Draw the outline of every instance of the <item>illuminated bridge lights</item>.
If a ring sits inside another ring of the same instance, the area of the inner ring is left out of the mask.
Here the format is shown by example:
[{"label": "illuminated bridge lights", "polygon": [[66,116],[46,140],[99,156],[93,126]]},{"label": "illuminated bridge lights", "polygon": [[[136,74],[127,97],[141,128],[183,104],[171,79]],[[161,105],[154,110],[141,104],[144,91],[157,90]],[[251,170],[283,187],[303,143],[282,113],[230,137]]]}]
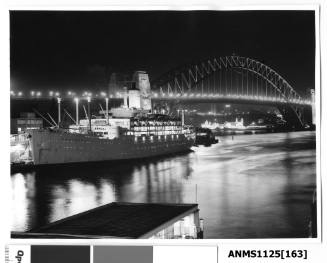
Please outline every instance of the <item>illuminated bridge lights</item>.
[{"label": "illuminated bridge lights", "polygon": [[[268,96],[255,94],[225,93],[195,92],[167,92],[169,93],[160,92],[160,93],[153,91],[152,96],[153,98],[162,99],[168,99],[170,100],[176,98],[191,99],[189,100],[195,99],[200,100],[231,99],[243,101],[246,100],[250,101],[254,101],[278,103],[288,103],[300,105],[314,105],[310,99],[302,99],[298,97],[288,99],[284,97],[279,95],[279,97],[271,95]],[[98,93],[93,93],[89,91],[85,91],[80,94],[71,90],[63,91],[62,94],[58,91],[51,90],[49,91],[43,91],[31,90],[25,93],[26,95],[21,91],[10,90],[10,96],[14,98],[39,99],[41,98],[48,99],[61,97],[63,99],[67,99],[76,97],[85,98],[89,97],[104,98],[113,98],[120,99],[124,97],[124,93],[120,92],[113,94],[109,94],[103,91],[99,91]]]},{"label": "illuminated bridge lights", "polygon": [[93,94],[90,92],[86,91],[81,95],[84,97],[92,97]]}]

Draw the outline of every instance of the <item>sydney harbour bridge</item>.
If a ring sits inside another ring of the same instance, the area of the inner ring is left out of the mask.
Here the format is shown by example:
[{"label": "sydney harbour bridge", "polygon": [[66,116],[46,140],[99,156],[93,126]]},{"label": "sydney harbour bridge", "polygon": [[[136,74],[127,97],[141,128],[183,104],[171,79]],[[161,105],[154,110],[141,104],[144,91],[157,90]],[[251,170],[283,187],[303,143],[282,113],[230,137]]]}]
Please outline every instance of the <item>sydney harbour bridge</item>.
[{"label": "sydney harbour bridge", "polygon": [[[209,103],[213,104],[226,103],[257,105],[264,105],[276,107],[280,111],[287,123],[294,127],[300,129],[308,124],[312,124],[312,107],[314,107],[312,97],[305,97],[297,92],[295,87],[293,87],[276,71],[258,60],[239,56],[233,55],[204,60],[204,61],[175,68],[163,74],[159,77],[151,81],[152,99],[153,103],[165,103],[176,104]],[[59,97],[64,100],[71,99],[76,96],[80,98],[89,94],[85,93],[80,96],[75,93],[70,91],[64,94],[55,93],[51,91],[47,94],[33,91],[27,97],[24,94],[11,91],[11,97],[18,99],[34,98],[37,99],[47,99],[55,97]],[[120,91],[110,95],[102,91],[99,97],[109,97],[109,99],[120,99],[124,96]]]},{"label": "sydney harbour bridge", "polygon": [[153,101],[169,101],[179,103],[231,103],[274,106],[278,108],[287,122],[292,124],[295,128],[301,128],[306,124],[311,123],[312,100],[301,96],[283,77],[270,67],[254,59],[234,55],[210,59],[191,65],[185,66],[171,70],[152,82]]}]

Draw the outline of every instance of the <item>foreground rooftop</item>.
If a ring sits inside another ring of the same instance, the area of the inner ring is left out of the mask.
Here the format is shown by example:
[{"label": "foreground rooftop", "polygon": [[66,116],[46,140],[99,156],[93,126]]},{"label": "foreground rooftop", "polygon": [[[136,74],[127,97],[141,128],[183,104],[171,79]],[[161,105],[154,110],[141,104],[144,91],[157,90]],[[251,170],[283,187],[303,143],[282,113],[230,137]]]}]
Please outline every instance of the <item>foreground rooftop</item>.
[{"label": "foreground rooftop", "polygon": [[130,203],[114,202],[60,220],[50,223],[50,224],[21,233],[13,232],[11,237],[18,238],[149,238],[166,227],[194,212],[198,210],[198,204],[179,204],[157,203]]}]

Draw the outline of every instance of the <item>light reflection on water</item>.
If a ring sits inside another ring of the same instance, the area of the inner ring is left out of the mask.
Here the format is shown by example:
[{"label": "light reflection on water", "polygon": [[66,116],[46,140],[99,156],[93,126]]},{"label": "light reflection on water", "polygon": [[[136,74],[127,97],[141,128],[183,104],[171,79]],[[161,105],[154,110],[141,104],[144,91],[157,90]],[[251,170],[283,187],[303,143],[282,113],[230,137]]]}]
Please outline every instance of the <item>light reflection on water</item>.
[{"label": "light reflection on water", "polygon": [[12,230],[19,231],[42,225],[113,201],[144,202],[199,203],[200,215],[204,219],[205,229],[205,238],[238,238],[307,237],[307,228],[310,219],[312,194],[316,186],[315,141],[315,132],[299,132],[295,133],[287,133],[229,136],[220,138],[220,143],[209,147],[194,147],[194,152],[182,155],[141,161],[111,163],[77,168],[64,168],[14,174],[11,176],[13,189],[13,223]]}]

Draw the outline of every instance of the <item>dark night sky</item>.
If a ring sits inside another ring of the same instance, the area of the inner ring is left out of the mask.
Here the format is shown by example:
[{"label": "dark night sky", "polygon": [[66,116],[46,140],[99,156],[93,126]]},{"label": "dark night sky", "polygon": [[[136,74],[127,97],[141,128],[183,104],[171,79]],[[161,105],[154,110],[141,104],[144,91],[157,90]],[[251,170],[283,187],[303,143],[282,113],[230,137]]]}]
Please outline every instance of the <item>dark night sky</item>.
[{"label": "dark night sky", "polygon": [[12,89],[21,90],[33,87],[44,89],[55,87],[59,89],[70,87],[77,89],[88,87],[98,87],[105,84],[111,72],[127,72],[137,70],[147,70],[152,79],[176,66],[203,59],[234,54],[257,59],[276,70],[297,90],[301,92],[308,88],[314,88],[315,33],[314,24],[314,11],[278,11],[218,12],[211,11],[177,12],[53,12],[12,11],[10,17],[11,77]]}]

